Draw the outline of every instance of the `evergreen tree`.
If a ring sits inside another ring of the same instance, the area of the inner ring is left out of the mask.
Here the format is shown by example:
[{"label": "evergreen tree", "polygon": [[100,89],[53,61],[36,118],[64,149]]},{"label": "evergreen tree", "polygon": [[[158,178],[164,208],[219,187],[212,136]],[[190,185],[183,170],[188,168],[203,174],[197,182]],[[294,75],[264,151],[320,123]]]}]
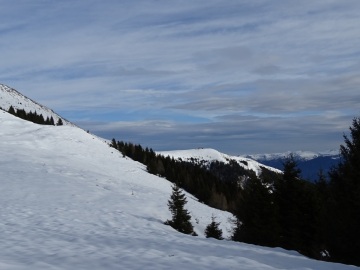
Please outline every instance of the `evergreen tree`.
[{"label": "evergreen tree", "polygon": [[17,115],[16,114],[15,110],[12,105],[9,107],[9,108],[8,112],[13,115]]},{"label": "evergreen tree", "polygon": [[328,220],[331,227],[328,237],[330,244],[330,255],[334,260],[356,265],[360,265],[360,258],[359,254],[360,246],[360,161],[360,118],[355,118],[350,129],[350,137],[344,135],[345,144],[340,146],[341,161],[338,166],[334,168],[330,173],[330,185],[331,195],[330,202],[328,206],[330,208]]},{"label": "evergreen tree", "polygon": [[16,112],[16,116],[17,116],[22,119],[26,119],[26,113],[24,109],[17,109]]},{"label": "evergreen tree", "polygon": [[327,187],[327,179],[325,174],[324,173],[323,169],[320,169],[317,176],[318,176],[318,178],[315,182],[317,189],[320,192],[325,192],[325,191]]},{"label": "evergreen tree", "polygon": [[324,218],[324,213],[323,198],[320,193],[317,185],[301,179],[300,176],[301,171],[297,167],[294,157],[291,154],[284,163],[284,173],[282,179],[276,182],[274,194],[275,198],[275,203],[278,209],[278,221],[280,226],[279,241],[279,245],[287,249],[297,250],[299,252],[309,257],[320,259],[320,252],[325,248],[323,234],[324,226],[324,222],[320,219]]},{"label": "evergreen tree", "polygon": [[120,150],[117,145],[115,138],[113,138],[110,144],[110,147],[112,147],[118,150]]},{"label": "evergreen tree", "polygon": [[59,126],[63,125],[63,122],[61,118],[59,118],[56,125]]},{"label": "evergreen tree", "polygon": [[38,124],[40,124],[44,125],[45,124],[45,120],[42,114],[40,114],[39,116],[38,114],[37,120],[36,120]]},{"label": "evergreen tree", "polygon": [[293,154],[290,154],[285,160],[283,163],[283,177],[284,181],[293,181],[299,179],[300,179],[301,170],[297,167],[297,163]]},{"label": "evergreen tree", "polygon": [[191,217],[189,213],[184,207],[187,202],[185,195],[186,194],[183,194],[180,188],[177,184],[174,184],[172,188],[172,194],[169,201],[168,202],[168,206],[170,211],[172,215],[172,219],[165,222],[165,224],[169,225],[178,231],[185,234],[191,234],[195,235],[195,232],[193,231],[193,227],[190,221]]},{"label": "evergreen tree", "polygon": [[252,177],[245,182],[241,200],[238,207],[236,227],[233,233],[232,240],[261,245],[274,246],[277,245],[279,230],[279,226],[277,222],[277,211],[272,192],[268,185],[266,185],[257,177]]},{"label": "evergreen tree", "polygon": [[297,168],[297,164],[292,154],[291,153],[283,163],[283,176],[275,185],[275,196],[279,211],[280,237],[280,246],[281,246],[287,249],[292,249],[299,250],[297,249],[300,234],[299,229],[300,229],[299,222],[301,222],[300,204],[302,204],[300,199],[301,195],[300,182],[300,175],[301,171]]},{"label": "evergreen tree", "polygon": [[221,240],[223,239],[222,235],[222,231],[219,227],[220,223],[218,221],[217,223],[213,214],[212,218],[212,222],[208,225],[207,226],[205,230],[205,236],[208,238],[214,238],[220,240]]}]

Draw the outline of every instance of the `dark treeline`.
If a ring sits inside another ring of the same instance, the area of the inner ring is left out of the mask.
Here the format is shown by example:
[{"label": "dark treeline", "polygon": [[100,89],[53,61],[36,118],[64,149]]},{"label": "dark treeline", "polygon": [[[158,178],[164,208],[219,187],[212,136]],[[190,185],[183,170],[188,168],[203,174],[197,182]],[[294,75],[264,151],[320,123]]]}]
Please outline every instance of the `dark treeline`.
[{"label": "dark treeline", "polygon": [[327,176],[319,171],[318,180],[314,183],[300,179],[301,173],[292,155],[284,162],[283,175],[272,181],[267,175],[265,183],[261,178],[254,178],[245,182],[240,202],[237,209],[237,225],[233,235],[233,240],[274,247],[279,246],[287,249],[296,250],[305,255],[313,258],[338,262],[349,264],[360,265],[360,169],[360,118],[353,119],[353,124],[350,128],[350,137],[344,136],[345,144],[340,146],[341,161],[339,165],[334,167]]},{"label": "dark treeline", "polygon": [[167,179],[171,182],[177,184],[182,188],[196,197],[202,202],[208,205],[216,208],[233,212],[236,208],[241,189],[237,181],[227,181],[225,182],[220,179],[211,171],[205,169],[201,166],[191,162],[175,160],[173,158],[156,155],[152,149],[147,148],[143,149],[141,145],[137,145],[130,143],[126,143],[113,139],[111,143],[112,147],[120,151],[124,155],[129,157],[136,161],[140,162],[147,166],[148,173],[158,175]]},{"label": "dark treeline", "polygon": [[129,143],[117,142],[113,139],[111,146],[117,149],[127,156],[146,165],[149,172],[166,178],[195,196],[201,201],[213,207],[232,212],[236,217],[232,240],[272,247],[280,247],[297,251],[312,258],[340,262],[348,264],[360,265],[360,153],[360,118],[353,121],[353,125],[350,129],[350,138],[344,136],[345,144],[340,147],[341,159],[340,164],[332,169],[327,177],[320,170],[318,181],[313,183],[300,179],[301,172],[298,168],[294,157],[290,155],[284,163],[283,174],[280,175],[264,169],[259,178],[253,173],[245,170],[234,161],[227,164],[216,162],[207,166],[193,162],[178,161],[172,158],[156,155],[153,150]]},{"label": "dark treeline", "polygon": [[[48,117],[45,119],[42,114],[38,114],[36,111],[32,112],[33,111],[27,112],[23,109],[17,109],[15,110],[11,105],[7,113],[9,113],[20,118],[37,124],[46,125],[56,125],[52,116],[50,118]],[[57,126],[63,125],[63,123],[60,117],[56,124]]]},{"label": "dark treeline", "polygon": [[280,246],[286,249],[296,250],[303,254],[313,258],[322,259],[321,252],[326,250],[323,232],[324,204],[319,195],[321,189],[315,184],[300,179],[300,173],[292,156],[290,156],[284,164],[284,174],[280,177],[271,181],[264,182],[262,178],[254,178],[244,184],[241,200],[238,206],[236,214],[238,221],[232,240],[272,247]]}]

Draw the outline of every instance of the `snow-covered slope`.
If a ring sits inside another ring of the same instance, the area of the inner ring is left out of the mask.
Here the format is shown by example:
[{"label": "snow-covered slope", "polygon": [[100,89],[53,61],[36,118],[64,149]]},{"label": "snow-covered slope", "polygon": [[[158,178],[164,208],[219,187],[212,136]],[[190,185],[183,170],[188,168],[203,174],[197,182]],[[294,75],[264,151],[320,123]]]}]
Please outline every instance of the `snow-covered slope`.
[{"label": "snow-covered slope", "polygon": [[27,112],[37,112],[38,114],[42,114],[45,119],[52,116],[56,124],[59,118],[63,119],[62,120],[64,125],[73,125],[68,121],[57,114],[52,110],[42,105],[41,105],[27,97],[18,92],[18,91],[3,84],[0,84],[0,108],[7,111],[12,105],[14,109],[23,109]]},{"label": "snow-covered slope", "polygon": [[210,208],[198,202],[189,195],[187,207],[192,216],[192,222],[200,236],[196,237],[183,235],[162,223],[171,216],[166,205],[171,192],[171,184],[164,179],[148,174],[143,165],[123,157],[103,141],[78,128],[70,126],[41,126],[20,119],[0,110],[0,233],[0,269],[26,270],[95,269],[264,269],[305,269],[328,270],[357,269],[351,266],[322,262],[308,259],[296,253],[276,248],[268,248],[232,242],[204,238],[202,233],[206,225],[210,223],[212,213],[217,217],[226,236],[231,226],[228,221],[230,214]]},{"label": "snow-covered slope", "polygon": [[208,149],[200,148],[198,149],[183,150],[169,151],[162,151],[157,153],[165,156],[169,156],[175,159],[180,159],[186,161],[204,162],[209,163],[215,161],[222,162],[226,164],[230,162],[231,160],[235,160],[239,165],[248,170],[254,171],[257,175],[261,175],[261,166],[278,173],[281,173],[281,171],[277,169],[264,165],[252,159],[246,157],[232,156],[225,154],[213,149]]}]

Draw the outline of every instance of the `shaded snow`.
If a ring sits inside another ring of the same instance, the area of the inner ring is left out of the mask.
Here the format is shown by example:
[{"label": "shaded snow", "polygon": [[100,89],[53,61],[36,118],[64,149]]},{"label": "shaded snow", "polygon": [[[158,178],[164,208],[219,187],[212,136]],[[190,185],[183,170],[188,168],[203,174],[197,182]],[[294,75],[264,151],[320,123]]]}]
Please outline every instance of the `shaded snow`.
[{"label": "shaded snow", "polygon": [[[194,237],[181,234],[162,223],[171,216],[166,204],[171,192],[171,184],[164,179],[148,174],[144,166],[127,158],[108,146],[105,142],[78,128],[69,126],[42,126],[21,120],[0,110],[0,233],[0,269],[26,270],[97,269],[242,269],[246,270],[265,269],[329,270],[356,269],[356,267],[310,260],[294,252],[276,248],[267,248],[239,243],[204,238],[202,233],[206,225],[211,222],[211,215],[215,214],[220,222],[226,237],[231,226],[228,221],[229,213],[213,209],[199,203],[189,195],[187,207],[192,215],[192,221],[200,236]],[[195,223],[195,217],[200,223]]]}]

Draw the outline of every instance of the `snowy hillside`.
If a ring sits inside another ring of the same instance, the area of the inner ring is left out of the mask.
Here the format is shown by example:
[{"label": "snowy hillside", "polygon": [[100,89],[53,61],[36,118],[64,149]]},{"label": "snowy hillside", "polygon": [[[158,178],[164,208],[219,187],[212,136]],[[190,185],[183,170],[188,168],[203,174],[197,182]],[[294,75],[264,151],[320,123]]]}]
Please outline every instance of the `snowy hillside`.
[{"label": "snowy hillside", "polygon": [[257,175],[261,175],[261,167],[264,167],[272,171],[276,172],[281,173],[281,171],[277,169],[264,165],[250,158],[245,157],[231,156],[225,154],[213,149],[206,149],[201,148],[197,149],[184,150],[170,151],[162,151],[157,153],[165,156],[169,156],[175,159],[180,159],[184,161],[206,162],[209,163],[213,161],[217,161],[222,162],[226,164],[230,162],[228,161],[234,160],[242,167],[248,170],[254,171]]},{"label": "snowy hillside", "polygon": [[166,205],[171,192],[171,184],[165,180],[147,173],[143,165],[123,157],[103,141],[75,127],[67,126],[43,126],[24,121],[0,110],[0,204],[0,226],[1,230],[0,253],[0,269],[48,269],[217,269],[309,269],[324,270],[357,269],[351,266],[322,262],[308,259],[296,253],[276,248],[269,248],[204,238],[202,231],[209,222],[213,213],[217,217],[226,236],[231,226],[227,221],[231,214],[213,209],[199,203],[189,195],[187,207],[192,216],[192,222],[200,236],[196,237],[180,234],[168,226],[163,225],[163,221],[171,217]]},{"label": "snowy hillside", "polygon": [[59,118],[62,119],[64,125],[73,125],[68,121],[57,114],[52,110],[26,97],[14,89],[0,83],[0,108],[7,111],[12,105],[14,109],[23,109],[27,112],[37,112],[37,114],[42,114],[45,119],[52,116],[56,124]]}]

